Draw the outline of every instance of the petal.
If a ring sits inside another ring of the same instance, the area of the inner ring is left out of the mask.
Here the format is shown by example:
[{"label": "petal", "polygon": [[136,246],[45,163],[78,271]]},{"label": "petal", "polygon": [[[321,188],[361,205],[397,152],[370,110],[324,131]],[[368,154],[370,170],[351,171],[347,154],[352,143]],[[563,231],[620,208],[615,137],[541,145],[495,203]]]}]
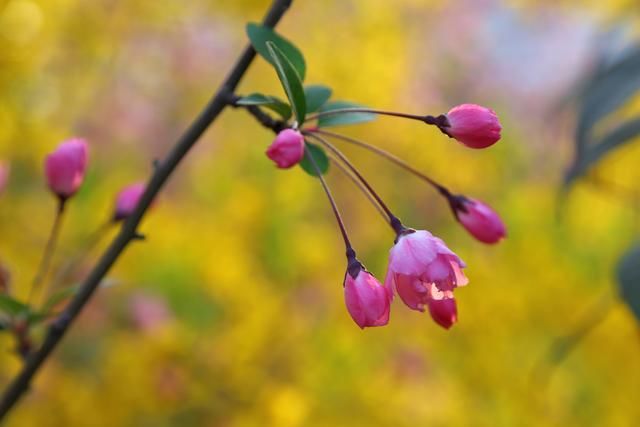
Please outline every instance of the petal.
[{"label": "petal", "polygon": [[432,235],[428,232],[424,230],[420,230],[407,235],[401,236],[395,246],[391,249],[389,267],[393,272],[408,275],[420,275],[426,267],[437,256],[437,246]]},{"label": "petal", "polygon": [[427,287],[420,281],[414,277],[400,274],[396,274],[394,278],[396,290],[402,301],[411,309],[419,311],[424,311],[424,305],[430,297]]}]

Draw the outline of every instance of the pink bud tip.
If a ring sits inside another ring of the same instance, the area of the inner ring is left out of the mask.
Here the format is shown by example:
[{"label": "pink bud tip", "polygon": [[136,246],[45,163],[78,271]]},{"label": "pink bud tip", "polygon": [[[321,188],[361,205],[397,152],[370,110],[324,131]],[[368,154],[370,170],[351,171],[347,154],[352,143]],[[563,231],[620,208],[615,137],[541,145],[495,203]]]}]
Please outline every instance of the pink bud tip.
[{"label": "pink bud tip", "polygon": [[479,241],[489,244],[495,244],[506,236],[506,228],[498,214],[487,205],[477,200],[468,199],[464,199],[460,206],[456,208],[456,214],[459,221],[468,232]]},{"label": "pink bud tip", "polygon": [[276,163],[277,167],[282,169],[289,168],[300,162],[304,156],[304,137],[300,132],[292,129],[285,129],[278,134],[273,142],[266,151],[267,156]]},{"label": "pink bud tip", "polygon": [[63,200],[75,194],[83,182],[88,158],[88,148],[84,139],[74,138],[61,143],[56,150],[47,156],[45,162],[45,172],[48,185],[51,191]]},{"label": "pink bud tip", "polygon": [[449,329],[453,324],[457,322],[457,309],[455,300],[452,296],[449,298],[438,299],[433,299],[428,302],[429,313],[434,321],[445,329]]},{"label": "pink bud tip", "polygon": [[115,221],[123,220],[133,213],[138,203],[146,188],[145,183],[135,183],[122,189],[117,196],[114,217]]},{"label": "pink bud tip", "polygon": [[9,177],[10,169],[10,168],[9,164],[4,162],[0,161],[0,192],[1,194],[4,190],[6,186]]},{"label": "pink bud tip", "polygon": [[441,131],[465,145],[471,148],[479,149],[489,147],[498,141],[502,137],[500,133],[502,129],[496,114],[493,110],[474,104],[462,104],[451,109],[446,115],[448,125],[440,126]]},{"label": "pink bud tip", "polygon": [[355,278],[348,272],[346,273],[344,285],[345,302],[348,310],[355,323],[361,328],[379,326],[383,326],[388,323],[390,311],[390,296],[385,287],[371,274],[362,268],[360,268]]}]

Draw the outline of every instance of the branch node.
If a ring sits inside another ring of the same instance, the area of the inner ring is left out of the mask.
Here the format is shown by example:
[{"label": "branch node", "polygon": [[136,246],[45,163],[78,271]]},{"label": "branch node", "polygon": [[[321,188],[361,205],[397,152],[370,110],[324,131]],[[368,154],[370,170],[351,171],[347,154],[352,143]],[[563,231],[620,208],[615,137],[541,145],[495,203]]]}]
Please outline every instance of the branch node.
[{"label": "branch node", "polygon": [[132,241],[133,240],[143,241],[146,240],[146,235],[143,234],[136,231],[136,233],[135,231],[132,237]]}]

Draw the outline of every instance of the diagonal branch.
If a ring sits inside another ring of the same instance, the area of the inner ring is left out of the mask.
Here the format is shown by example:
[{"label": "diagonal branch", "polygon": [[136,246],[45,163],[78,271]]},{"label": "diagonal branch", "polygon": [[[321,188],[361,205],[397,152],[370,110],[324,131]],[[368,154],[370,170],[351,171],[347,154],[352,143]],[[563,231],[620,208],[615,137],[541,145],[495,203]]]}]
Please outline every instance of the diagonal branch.
[{"label": "diagonal branch", "polygon": [[[51,325],[40,348],[27,358],[22,369],[6,389],[0,401],[0,422],[29,388],[32,379],[59,343],[81,311],[90,299],[106,274],[131,242],[140,238],[137,228],[155,196],[163,187],[180,162],[209,126],[229,103],[234,91],[257,53],[250,45],[244,51],[218,90],[204,109],[180,138],[171,151],[157,166],[135,211],[126,221],[119,232],[80,287],[78,292],[60,315]],[[279,21],[290,6],[293,0],[274,0],[263,21],[264,26],[274,27]]]}]

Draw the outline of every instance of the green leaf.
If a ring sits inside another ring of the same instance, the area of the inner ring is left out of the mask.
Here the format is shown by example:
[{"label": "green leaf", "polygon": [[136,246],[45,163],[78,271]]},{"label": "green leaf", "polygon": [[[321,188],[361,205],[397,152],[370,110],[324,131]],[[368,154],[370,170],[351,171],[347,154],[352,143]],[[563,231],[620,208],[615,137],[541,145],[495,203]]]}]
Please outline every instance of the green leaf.
[{"label": "green leaf", "polygon": [[579,158],[582,151],[590,142],[590,133],[598,121],[619,107],[632,97],[640,88],[640,46],[630,50],[620,59],[612,65],[601,66],[596,72],[585,84],[581,96],[581,103],[576,134],[576,142]]},{"label": "green leaf", "polygon": [[306,100],[306,110],[307,114],[318,111],[329,99],[331,97],[332,91],[330,88],[322,85],[306,85],[304,89]]},{"label": "green leaf", "polygon": [[[335,114],[331,114],[323,116],[321,115],[318,120],[318,128],[326,127],[362,123],[371,121],[375,119],[375,114],[369,113],[339,113]],[[320,113],[323,113],[339,109],[354,108],[363,108],[363,106],[354,103],[343,101],[334,101],[324,105],[320,110]]]},{"label": "green leaf", "polygon": [[15,316],[29,311],[29,306],[9,296],[9,295],[4,294],[0,296],[0,311],[10,316]]},{"label": "green leaf", "polygon": [[617,277],[621,296],[624,301],[629,307],[639,322],[640,320],[640,244],[637,244],[625,253],[618,264],[617,273]]},{"label": "green leaf", "polygon": [[286,94],[290,102],[297,123],[301,125],[304,121],[306,114],[306,100],[301,80],[297,72],[293,67],[291,63],[284,53],[273,43],[268,41],[266,45],[274,61],[276,71]]},{"label": "green leaf", "polygon": [[267,47],[267,42],[271,42],[277,46],[289,60],[299,76],[301,81],[304,81],[306,70],[305,60],[299,49],[289,41],[278,34],[272,29],[255,23],[249,23],[246,28],[247,34],[252,45],[258,54],[259,54],[270,63],[275,66],[276,65]]},{"label": "green leaf", "polygon": [[253,93],[237,101],[237,105],[247,106],[254,105],[267,107],[281,116],[284,120],[288,120],[291,116],[291,108],[287,103],[274,96],[269,96],[258,93]]},{"label": "green leaf", "polygon": [[578,161],[568,172],[565,178],[565,185],[569,185],[573,181],[583,175],[588,169],[613,150],[630,142],[640,135],[640,116],[625,122],[600,139],[598,143],[585,147],[581,156]]},{"label": "green leaf", "polygon": [[305,141],[305,146],[306,146],[304,158],[300,162],[299,164],[302,169],[310,175],[314,176],[318,176],[317,170],[309,157],[309,153],[310,153],[322,175],[326,174],[329,168],[329,159],[326,154],[323,148]]}]

